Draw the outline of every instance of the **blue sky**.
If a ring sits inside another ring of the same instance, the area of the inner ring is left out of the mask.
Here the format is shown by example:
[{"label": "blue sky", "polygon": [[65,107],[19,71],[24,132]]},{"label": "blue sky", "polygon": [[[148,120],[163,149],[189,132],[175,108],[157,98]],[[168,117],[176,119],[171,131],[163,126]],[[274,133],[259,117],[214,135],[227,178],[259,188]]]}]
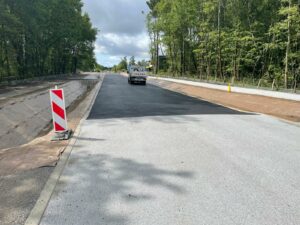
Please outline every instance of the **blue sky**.
[{"label": "blue sky", "polygon": [[[112,66],[118,63],[122,57],[127,56],[128,58],[131,56],[135,56],[137,60],[145,59],[149,59],[149,39],[146,27],[146,14],[149,12],[146,4],[146,0],[83,0],[84,4],[84,11],[89,14],[94,27],[100,29],[95,46],[96,47],[95,52],[98,63],[105,66]],[[143,15],[142,11],[146,12]]]}]

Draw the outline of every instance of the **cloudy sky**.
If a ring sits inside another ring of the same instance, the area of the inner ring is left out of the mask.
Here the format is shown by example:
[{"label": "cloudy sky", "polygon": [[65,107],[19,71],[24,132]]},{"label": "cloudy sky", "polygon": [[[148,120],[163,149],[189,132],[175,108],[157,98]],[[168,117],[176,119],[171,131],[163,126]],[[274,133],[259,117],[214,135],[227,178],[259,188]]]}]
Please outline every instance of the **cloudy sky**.
[{"label": "cloudy sky", "polygon": [[[111,66],[117,64],[123,56],[135,56],[137,60],[148,59],[149,57],[148,51],[149,47],[149,40],[145,22],[148,11],[146,0],[83,0],[84,4],[84,10],[89,14],[94,26],[100,30],[96,44],[96,55],[98,63],[105,66]],[[141,14],[143,10],[145,13]]]}]

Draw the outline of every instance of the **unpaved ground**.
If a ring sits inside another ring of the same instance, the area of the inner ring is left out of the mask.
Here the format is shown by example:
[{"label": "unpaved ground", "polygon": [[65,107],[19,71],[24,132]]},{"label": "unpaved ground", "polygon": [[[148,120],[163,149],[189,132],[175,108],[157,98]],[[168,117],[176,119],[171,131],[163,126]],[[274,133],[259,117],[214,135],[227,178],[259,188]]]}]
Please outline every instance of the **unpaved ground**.
[{"label": "unpaved ground", "polygon": [[[22,90],[23,94],[14,96],[7,97],[4,99],[8,102],[0,105],[0,125],[1,123],[0,132],[0,149],[15,147],[29,142],[41,134],[39,133],[41,132],[45,133],[44,127],[45,129],[51,121],[51,109],[49,97],[49,87],[41,91],[39,86],[34,85],[27,89],[32,89],[29,94],[26,89]],[[90,85],[86,79],[79,80],[68,81],[58,86],[64,89],[66,101],[66,107],[68,107],[79,98],[86,93]],[[54,88],[54,85],[50,87]]]},{"label": "unpaved ground", "polygon": [[[11,225],[13,224],[18,225],[23,224],[35,203],[48,178],[62,153],[68,144],[68,141],[54,142],[50,141],[53,134],[52,131],[46,135],[38,138],[27,144],[17,147],[0,151],[0,225]],[[92,100],[96,90],[96,87],[84,96],[68,110],[68,124],[69,128],[75,130],[81,119],[84,115]],[[100,83],[102,82],[103,78],[102,76]]]},{"label": "unpaved ground", "polygon": [[223,91],[212,89],[199,87],[172,82],[154,79],[149,79],[149,83],[174,91],[198,98],[204,99],[212,102],[235,108],[246,111],[252,112],[256,112],[266,114],[285,119],[291,121],[296,122],[300,122],[300,103],[296,101],[292,101],[274,98],[261,96],[244,94],[234,93],[230,93]]},{"label": "unpaved ground", "polygon": [[[53,131],[43,136],[35,139],[27,144],[7,149],[0,150],[0,176],[3,175],[13,174],[13,173],[31,169],[38,168],[44,166],[54,165],[57,161],[61,153],[68,143],[68,141],[50,142],[53,135]],[[83,96],[72,104],[68,110],[68,127],[73,130],[75,129],[90,103],[90,99],[93,93],[89,91]]]}]

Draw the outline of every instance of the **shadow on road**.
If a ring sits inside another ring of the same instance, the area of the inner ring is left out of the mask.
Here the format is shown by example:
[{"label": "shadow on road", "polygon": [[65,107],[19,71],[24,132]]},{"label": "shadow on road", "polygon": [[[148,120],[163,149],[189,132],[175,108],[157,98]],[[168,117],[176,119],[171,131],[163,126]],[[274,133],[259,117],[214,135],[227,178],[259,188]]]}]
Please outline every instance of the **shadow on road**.
[{"label": "shadow on road", "polygon": [[221,114],[252,115],[250,114],[230,109],[225,107],[201,100],[168,90],[149,84],[147,86],[135,85],[128,85],[126,78],[118,75],[108,75],[104,80],[101,90],[98,94],[94,105],[88,118],[89,119],[99,119],[122,118],[153,116],[189,115],[210,114]]},{"label": "shadow on road", "polygon": [[24,224],[27,217],[34,206],[42,190],[50,175],[53,170],[53,167],[46,167],[18,173],[12,175],[0,176],[0,225],[17,225]]},{"label": "shadow on road", "polygon": [[105,139],[98,138],[94,138],[88,137],[90,138],[76,136],[72,136],[77,140],[88,141],[98,142],[103,141],[107,140]]},{"label": "shadow on road", "polygon": [[[151,164],[145,163],[141,163],[131,159],[114,157],[106,154],[86,154],[86,152],[75,152],[70,159],[67,167],[57,186],[53,199],[59,199],[63,198],[63,202],[60,201],[59,207],[56,209],[56,203],[49,205],[52,210],[48,210],[41,224],[71,224],[71,221],[76,221],[77,224],[127,224],[129,220],[127,213],[116,210],[126,206],[138,203],[140,201],[154,201],[159,196],[156,196],[157,190],[163,189],[172,192],[177,195],[182,195],[186,194],[186,190],[181,184],[194,177],[194,172],[177,170],[177,171],[158,168]],[[59,210],[62,206],[64,213]]]}]

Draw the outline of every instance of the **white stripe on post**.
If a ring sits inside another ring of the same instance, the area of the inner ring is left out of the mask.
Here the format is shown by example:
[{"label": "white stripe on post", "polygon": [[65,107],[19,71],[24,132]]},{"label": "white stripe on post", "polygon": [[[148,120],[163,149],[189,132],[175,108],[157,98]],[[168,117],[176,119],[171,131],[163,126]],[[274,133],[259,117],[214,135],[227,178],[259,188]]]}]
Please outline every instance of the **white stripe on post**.
[{"label": "white stripe on post", "polygon": [[66,120],[63,119],[55,113],[53,113],[53,118],[56,123],[60,125],[60,126],[66,130],[67,130],[67,124]]},{"label": "white stripe on post", "polygon": [[51,98],[53,103],[54,101],[56,105],[57,104],[60,108],[65,109],[65,107],[64,100],[63,100],[57,96],[57,95],[52,92],[50,92],[51,94]]},{"label": "white stripe on post", "polygon": [[[58,133],[62,132],[66,132],[68,128],[67,127],[67,120],[65,106],[65,101],[64,96],[63,89],[53,89],[51,90],[50,91],[50,95],[51,103],[52,115],[53,121],[54,131]],[[62,98],[58,97],[61,96]]]}]

